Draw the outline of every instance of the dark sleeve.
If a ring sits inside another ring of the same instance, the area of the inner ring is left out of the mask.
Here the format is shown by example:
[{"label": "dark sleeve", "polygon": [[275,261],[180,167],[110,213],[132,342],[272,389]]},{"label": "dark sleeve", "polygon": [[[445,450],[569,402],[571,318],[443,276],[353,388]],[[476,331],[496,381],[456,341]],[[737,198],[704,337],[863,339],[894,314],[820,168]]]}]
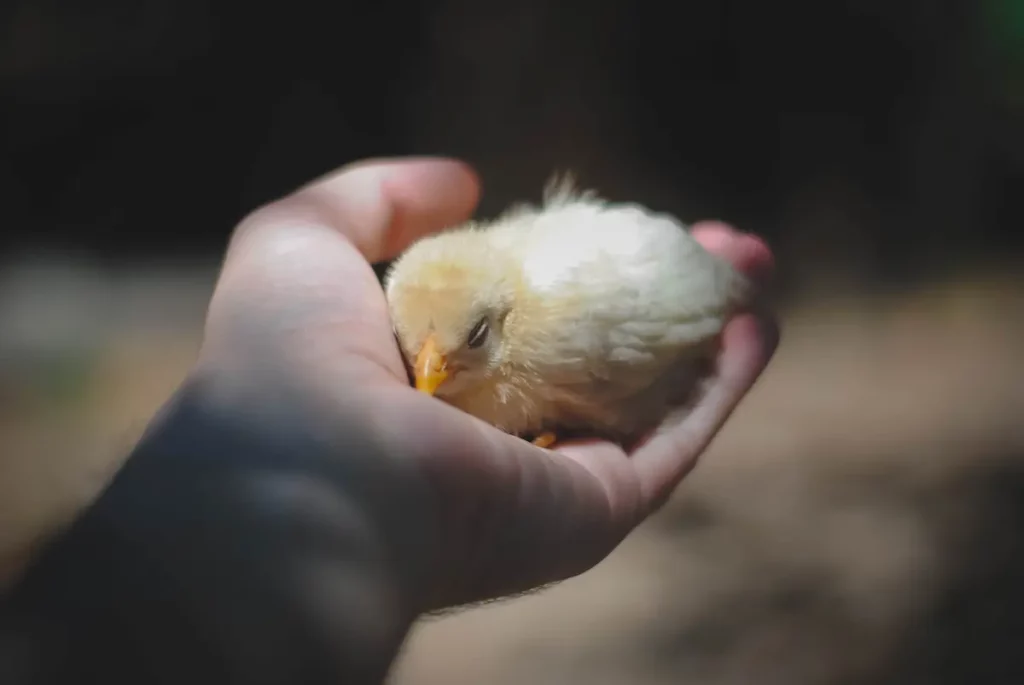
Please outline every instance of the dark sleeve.
[{"label": "dark sleeve", "polygon": [[338,484],[350,476],[323,466],[345,462],[344,453],[322,459],[322,448],[306,438],[213,420],[186,395],[141,443],[96,503],[45,548],[0,608],[0,682],[9,685],[133,684],[216,685],[380,683],[412,619],[402,614],[400,597],[387,555],[379,549],[369,517]]}]

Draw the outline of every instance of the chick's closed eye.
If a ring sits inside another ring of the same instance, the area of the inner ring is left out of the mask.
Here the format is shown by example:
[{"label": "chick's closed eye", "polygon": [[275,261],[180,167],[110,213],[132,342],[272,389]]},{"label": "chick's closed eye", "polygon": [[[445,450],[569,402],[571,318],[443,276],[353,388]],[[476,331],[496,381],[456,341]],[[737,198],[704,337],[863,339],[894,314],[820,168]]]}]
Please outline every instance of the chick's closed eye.
[{"label": "chick's closed eye", "polygon": [[483,345],[487,338],[489,330],[488,319],[485,317],[479,320],[470,331],[467,341],[467,346],[471,349],[477,349]]},{"label": "chick's closed eye", "polygon": [[727,264],[702,248],[677,219],[636,205],[611,203],[563,184],[549,187],[543,207],[520,206],[487,224],[473,222],[414,243],[392,266],[384,281],[388,304],[403,351],[412,361],[417,388],[511,433],[523,436],[562,431],[607,436],[627,436],[649,428],[681,401],[680,378],[687,376],[747,292],[745,279]]}]

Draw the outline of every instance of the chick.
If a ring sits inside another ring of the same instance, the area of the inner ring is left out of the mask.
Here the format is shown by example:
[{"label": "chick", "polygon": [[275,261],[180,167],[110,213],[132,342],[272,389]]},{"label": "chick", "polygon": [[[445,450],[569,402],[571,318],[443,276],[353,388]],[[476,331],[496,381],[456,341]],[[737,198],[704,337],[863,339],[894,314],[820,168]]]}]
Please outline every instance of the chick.
[{"label": "chick", "polygon": [[604,438],[624,443],[638,438],[691,396],[729,315],[747,299],[748,281],[727,263],[705,250],[675,218],[632,204],[609,203],[592,191],[577,191],[571,178],[555,178],[546,185],[541,207],[519,204],[489,223],[472,222],[414,243],[393,263],[383,282],[397,341],[414,374],[416,387],[501,429],[545,447],[568,434]]}]

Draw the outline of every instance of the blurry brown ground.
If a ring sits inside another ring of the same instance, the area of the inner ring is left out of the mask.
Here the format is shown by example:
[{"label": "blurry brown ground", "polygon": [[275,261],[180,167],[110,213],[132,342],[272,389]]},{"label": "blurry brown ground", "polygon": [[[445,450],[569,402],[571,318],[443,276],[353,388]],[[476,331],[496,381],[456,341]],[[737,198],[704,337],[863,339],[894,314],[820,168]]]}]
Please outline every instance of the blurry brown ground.
[{"label": "blurry brown ground", "polygon": [[[784,313],[784,343],[770,370],[670,505],[593,572],[536,595],[423,622],[395,676],[396,683],[787,683],[964,682],[1014,656],[1022,625],[1024,550],[1018,527],[1024,502],[1024,372],[1020,352],[1024,343],[1024,285],[989,275],[927,287],[904,296],[840,299],[793,304]],[[68,344],[61,365],[25,358],[23,385],[4,384],[9,396],[1,419],[8,458],[0,464],[1,550],[14,553],[92,492],[186,371],[195,352],[209,273],[184,271],[123,278],[115,294],[86,271],[63,286],[25,284],[23,312],[53,304],[32,299],[45,292],[75,310],[81,325],[51,333],[50,341]],[[149,306],[165,315],[116,317],[115,311]],[[93,343],[84,358],[76,358],[83,339]],[[953,665],[968,675],[948,680]]]},{"label": "blurry brown ground", "polygon": [[[247,67],[222,82],[224,100],[210,104],[174,80],[105,110],[90,100],[87,75],[107,70],[125,83],[142,83],[124,65],[148,55],[158,70],[203,54],[218,29],[207,3],[194,0],[163,16],[179,39],[165,55],[152,24],[136,24],[136,41],[89,53],[111,27],[65,20],[80,33],[63,66],[44,47],[64,34],[22,3],[21,26],[34,29],[34,50],[0,63],[21,108],[13,110],[1,174],[20,227],[0,282],[0,568],[12,573],[37,535],[62,522],[94,493],[186,371],[195,353],[219,246],[239,213],[347,160],[369,154],[435,151],[467,157],[483,172],[486,214],[536,193],[551,168],[572,167],[607,193],[676,211],[685,219],[717,215],[768,236],[780,257],[783,343],[769,371],[668,507],[591,573],[535,595],[422,622],[394,676],[396,685],[550,683],[747,685],[982,685],[1024,682],[1024,537],[1024,284],[1019,203],[1007,188],[1024,176],[1024,135],[1019,100],[997,98],[992,72],[980,77],[966,14],[927,12],[928,3],[907,3],[885,17],[882,3],[837,3],[834,15],[792,2],[787,13],[847,31],[801,45],[753,3],[693,4],[679,62],[656,54],[633,69],[660,69],[660,86],[631,93],[613,65],[636,56],[616,27],[639,21],[610,0],[582,13],[541,10],[542,4],[443,2],[400,35],[424,35],[406,71],[393,65],[390,100],[373,110],[366,77],[320,60],[317,74],[286,79],[235,44],[212,51]],[[122,117],[89,148],[87,114],[105,117]],[[240,116],[258,87],[268,105],[251,118]],[[708,62],[701,42],[716,31],[726,38]],[[673,31],[656,32],[654,17],[646,43],[670,40]],[[816,56],[833,81],[810,78]],[[157,112],[132,125],[131,106]],[[175,250],[143,249],[141,234]],[[215,199],[236,176],[229,201]],[[249,124],[256,149],[237,132]],[[391,107],[390,125],[371,116]],[[787,93],[805,97],[787,110]],[[674,88],[684,103],[667,102]]]}]

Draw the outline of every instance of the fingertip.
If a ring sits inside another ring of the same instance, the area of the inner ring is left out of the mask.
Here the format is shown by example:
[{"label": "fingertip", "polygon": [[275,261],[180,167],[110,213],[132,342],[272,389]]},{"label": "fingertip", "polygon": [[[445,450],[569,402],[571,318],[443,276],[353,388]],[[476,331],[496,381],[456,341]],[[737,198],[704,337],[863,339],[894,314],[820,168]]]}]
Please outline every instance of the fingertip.
[{"label": "fingertip", "polygon": [[752,234],[742,234],[739,241],[737,267],[740,271],[756,281],[763,282],[769,280],[775,271],[775,259],[770,247],[764,239]]},{"label": "fingertip", "polygon": [[758,282],[770,280],[775,268],[775,259],[770,247],[764,239],[753,234],[740,232],[728,223],[712,220],[699,222],[693,225],[691,232],[695,239],[707,250],[726,260],[736,269],[748,277]]},{"label": "fingertip", "polygon": [[395,209],[389,240],[389,251],[393,255],[421,236],[448,228],[469,218],[477,207],[481,194],[481,184],[478,174],[467,162],[450,158],[422,157],[401,160],[391,167],[391,172],[382,178],[382,190],[385,197]]},{"label": "fingertip", "polygon": [[738,234],[737,229],[730,224],[726,222],[718,220],[705,220],[692,224],[690,233],[709,249],[725,244],[731,241],[734,236]]}]

